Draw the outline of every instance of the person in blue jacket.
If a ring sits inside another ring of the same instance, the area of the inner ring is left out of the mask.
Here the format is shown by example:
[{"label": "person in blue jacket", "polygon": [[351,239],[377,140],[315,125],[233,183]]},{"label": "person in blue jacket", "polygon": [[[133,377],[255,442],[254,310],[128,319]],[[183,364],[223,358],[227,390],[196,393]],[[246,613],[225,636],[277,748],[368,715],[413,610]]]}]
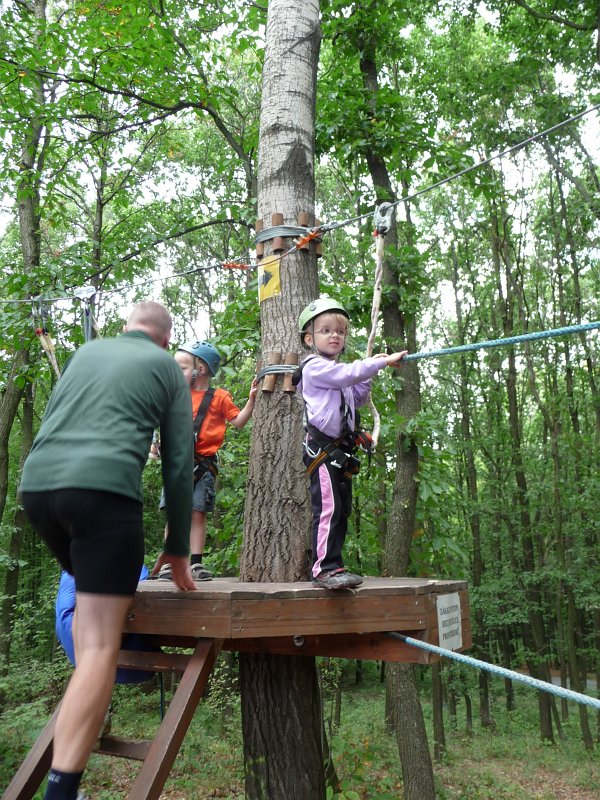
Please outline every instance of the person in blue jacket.
[{"label": "person in blue jacket", "polygon": [[[76,603],[76,590],[74,577],[64,570],[61,574],[55,608],[55,630],[57,638],[71,663],[75,667],[75,656],[72,626]],[[119,668],[116,673],[115,683],[122,684],[131,684],[142,683],[152,678],[154,673],[138,670]],[[124,634],[122,642],[122,649],[131,650],[152,651],[158,649],[148,645],[146,637],[136,634]],[[148,570],[143,564],[140,575],[140,581],[146,580],[149,574]]]}]

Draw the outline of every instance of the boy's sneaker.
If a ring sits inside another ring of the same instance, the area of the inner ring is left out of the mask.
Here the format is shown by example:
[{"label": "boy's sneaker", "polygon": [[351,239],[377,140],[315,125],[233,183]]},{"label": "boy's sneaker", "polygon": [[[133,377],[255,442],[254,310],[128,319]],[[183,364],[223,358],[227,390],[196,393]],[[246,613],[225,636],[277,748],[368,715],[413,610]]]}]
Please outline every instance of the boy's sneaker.
[{"label": "boy's sneaker", "polygon": [[357,587],[363,583],[362,577],[347,571],[344,567],[334,570],[321,572],[318,576],[312,578],[312,584],[319,587],[336,590],[339,589],[353,588]]},{"label": "boy's sneaker", "polygon": [[[203,564],[199,563],[197,564],[191,564],[191,570],[193,581],[209,581],[213,578],[212,574]],[[170,564],[164,564],[161,568],[158,575],[158,580],[168,581],[172,581],[172,569]]]},{"label": "boy's sneaker", "polygon": [[77,795],[77,796],[76,800],[88,800],[87,796],[85,795],[81,792],[80,791]]},{"label": "boy's sneaker", "polygon": [[167,563],[162,566],[159,571],[158,576],[158,580],[168,581],[172,581],[172,570],[171,565]]},{"label": "boy's sneaker", "polygon": [[201,563],[191,564],[192,577],[194,581],[208,581],[212,580],[213,576],[211,572]]}]

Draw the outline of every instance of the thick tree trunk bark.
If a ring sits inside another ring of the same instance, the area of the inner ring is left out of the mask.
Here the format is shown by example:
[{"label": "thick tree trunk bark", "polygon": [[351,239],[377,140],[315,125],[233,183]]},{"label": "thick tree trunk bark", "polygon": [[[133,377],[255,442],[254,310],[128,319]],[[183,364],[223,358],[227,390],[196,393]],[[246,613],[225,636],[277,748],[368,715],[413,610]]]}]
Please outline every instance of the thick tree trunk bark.
[{"label": "thick tree trunk bark", "polygon": [[[386,673],[386,717],[392,720],[395,729],[402,768],[405,800],[435,800],[433,768],[413,666],[409,664],[389,664]],[[407,573],[410,547],[415,527],[417,495],[418,452],[416,443],[407,440],[402,430],[398,436],[396,448],[396,475],[386,537],[385,567],[388,574],[403,575]],[[388,347],[397,350],[404,346],[413,352],[416,348],[416,316],[403,313],[398,304],[399,276],[388,260],[384,260],[382,284],[388,289],[387,302],[383,307],[384,336]],[[412,419],[421,408],[419,374],[415,362],[408,362],[402,369],[403,389],[397,393],[396,401],[398,412],[406,419]],[[367,151],[367,160],[378,203],[395,200],[395,196],[386,164],[374,149]],[[363,42],[360,67],[365,89],[369,93],[371,106],[374,111],[378,85],[375,41]],[[386,236],[386,246],[393,248],[398,245],[398,233],[395,223]],[[406,244],[412,245],[410,211],[407,207]]]},{"label": "thick tree trunk bark", "polygon": [[[522,572],[531,577],[535,572],[536,564],[534,538],[529,503],[529,492],[521,445],[522,427],[517,392],[517,379],[516,356],[513,348],[508,351],[508,368],[506,378],[506,386],[512,459],[516,490],[516,501],[519,514],[521,544]],[[505,336],[513,336],[515,308],[519,308],[510,252],[509,233],[503,221],[509,216],[501,209],[494,208],[490,218],[492,234],[491,238],[492,254],[502,311],[503,332]],[[548,649],[539,587],[530,580],[524,582],[524,596],[527,603],[528,622],[522,625],[522,638],[529,655],[526,659],[530,673],[533,677],[550,682],[550,673],[547,661],[542,660]],[[547,693],[538,692],[541,738],[554,742],[552,720],[552,699]],[[501,264],[504,264],[504,279],[506,286],[506,299],[502,293]]]},{"label": "thick tree trunk bark", "polygon": [[[477,588],[481,587],[484,570],[484,566],[481,543],[481,518],[479,510],[478,481],[472,435],[471,411],[469,401],[467,364],[465,356],[461,356],[458,361],[460,381],[459,390],[459,404],[461,412],[461,429],[465,467],[467,495],[471,510],[469,517],[473,547],[472,567],[473,571],[473,586]],[[459,345],[465,345],[463,316],[461,299],[459,288],[458,261],[454,244],[451,249],[452,257],[452,278]],[[490,727],[493,723],[490,702],[489,677],[486,671],[479,671],[479,716],[482,727]],[[490,660],[486,643],[484,614],[481,605],[476,605],[475,610],[475,625],[473,635],[476,656],[485,661]]]},{"label": "thick tree trunk bark", "polygon": [[[310,225],[314,224],[314,118],[317,64],[320,44],[319,5],[315,0],[270,0],[268,14],[260,129],[258,187],[258,216],[266,230],[272,226],[272,214],[281,214],[285,225],[298,225],[298,213],[307,212]],[[243,654],[239,657],[247,800],[321,800],[325,795],[321,716],[315,659]],[[308,481],[301,457],[303,403],[294,393],[284,391],[281,377],[277,377],[272,391],[260,391],[255,409],[245,510],[245,532],[240,571],[242,581],[295,581],[308,579],[310,519]],[[303,307],[318,295],[316,257],[312,244],[309,252],[295,252],[264,268],[272,273],[279,269],[281,292],[262,300],[261,309],[263,365],[279,354],[283,361],[289,353],[301,354],[296,320]],[[272,254],[272,241],[266,241],[265,256]],[[285,239],[286,249],[292,246],[292,238]]]},{"label": "thick tree trunk bark", "polygon": [[433,664],[431,668],[432,678],[433,722],[434,752],[434,757],[437,763],[442,761],[446,753],[446,745],[443,714],[443,692],[441,664],[438,662]]},{"label": "thick tree trunk bark", "polygon": [[[13,525],[8,547],[8,553],[11,563],[6,572],[2,601],[0,605],[0,664],[5,675],[8,670],[10,659],[11,639],[19,577],[19,561],[26,517],[23,511],[18,505],[14,517]],[[24,393],[20,464],[22,468],[33,442],[33,384],[28,383]],[[2,705],[2,698],[0,692],[0,708]]]}]

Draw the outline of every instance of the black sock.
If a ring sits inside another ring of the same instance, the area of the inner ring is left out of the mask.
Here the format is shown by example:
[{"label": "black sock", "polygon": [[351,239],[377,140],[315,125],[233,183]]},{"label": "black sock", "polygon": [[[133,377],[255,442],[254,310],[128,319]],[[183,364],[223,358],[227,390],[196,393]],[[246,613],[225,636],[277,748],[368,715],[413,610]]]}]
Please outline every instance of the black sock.
[{"label": "black sock", "polygon": [[190,558],[191,565],[198,564],[202,564],[203,554],[192,554]]},{"label": "black sock", "polygon": [[78,792],[78,788],[84,771],[74,773],[68,772],[63,772],[55,769],[51,769],[48,775],[48,782],[44,798],[44,800],[76,800]]}]

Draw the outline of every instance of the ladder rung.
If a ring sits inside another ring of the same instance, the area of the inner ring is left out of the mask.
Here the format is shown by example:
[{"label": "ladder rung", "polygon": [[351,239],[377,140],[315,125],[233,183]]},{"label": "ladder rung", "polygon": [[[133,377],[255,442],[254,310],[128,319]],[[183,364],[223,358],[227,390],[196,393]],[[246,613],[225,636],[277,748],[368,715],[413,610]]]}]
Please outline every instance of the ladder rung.
[{"label": "ladder rung", "polygon": [[109,735],[101,737],[99,747],[93,752],[107,755],[141,761],[145,759],[153,740],[139,740]]},{"label": "ladder rung", "polygon": [[173,672],[184,672],[189,660],[189,655],[178,653],[170,653],[137,651],[121,650],[119,654],[118,665],[121,668],[125,668],[146,670],[152,672],[160,671]]}]

